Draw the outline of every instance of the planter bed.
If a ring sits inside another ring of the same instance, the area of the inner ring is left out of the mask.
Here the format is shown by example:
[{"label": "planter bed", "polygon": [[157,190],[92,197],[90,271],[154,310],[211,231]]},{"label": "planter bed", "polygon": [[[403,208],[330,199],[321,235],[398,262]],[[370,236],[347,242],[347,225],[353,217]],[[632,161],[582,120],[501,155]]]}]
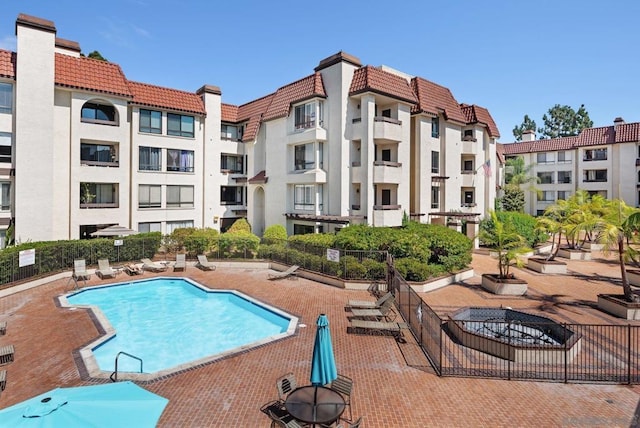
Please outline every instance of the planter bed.
[{"label": "planter bed", "polygon": [[498,295],[509,295],[520,296],[525,294],[527,290],[527,282],[516,278],[498,279],[498,274],[483,274],[481,284],[484,289]]},{"label": "planter bed", "polygon": [[574,249],[560,248],[556,256],[566,258],[570,260],[591,260],[591,252],[587,251]]},{"label": "planter bed", "polygon": [[540,273],[547,274],[566,274],[566,264],[567,263],[555,260],[551,261],[540,258],[529,258],[527,266],[530,269]]},{"label": "planter bed", "polygon": [[628,320],[640,320],[640,303],[629,302],[625,300],[624,295],[600,294],[598,296],[598,308],[617,317]]}]

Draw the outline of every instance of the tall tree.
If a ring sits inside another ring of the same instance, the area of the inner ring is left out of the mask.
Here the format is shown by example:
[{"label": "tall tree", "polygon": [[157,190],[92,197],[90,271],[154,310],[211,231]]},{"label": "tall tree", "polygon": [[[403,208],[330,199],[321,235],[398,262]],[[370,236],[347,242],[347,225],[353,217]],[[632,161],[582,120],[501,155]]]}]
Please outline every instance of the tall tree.
[{"label": "tall tree", "polygon": [[522,156],[517,157],[506,160],[504,193],[500,203],[504,211],[512,211],[523,212],[524,208],[525,193],[523,187],[525,185],[529,185],[525,188],[530,191],[539,191],[535,186],[539,180],[538,176],[531,175],[531,170],[535,164],[526,165]]},{"label": "tall tree", "polygon": [[536,131],[536,122],[529,117],[529,116],[525,114],[523,121],[520,125],[515,126],[512,132],[517,141],[521,141],[523,132],[527,130],[531,130]]},{"label": "tall tree", "polygon": [[[95,50],[86,55],[89,59],[90,58],[107,62],[109,61],[101,55],[99,51]],[[85,56],[85,55],[81,53],[81,56]]]},{"label": "tall tree", "polygon": [[572,136],[578,135],[582,130],[593,126],[593,122],[590,118],[583,104],[577,111],[568,105],[564,105],[556,104],[545,113],[542,118],[544,123],[544,127],[538,128],[538,132],[541,138],[552,138]]}]

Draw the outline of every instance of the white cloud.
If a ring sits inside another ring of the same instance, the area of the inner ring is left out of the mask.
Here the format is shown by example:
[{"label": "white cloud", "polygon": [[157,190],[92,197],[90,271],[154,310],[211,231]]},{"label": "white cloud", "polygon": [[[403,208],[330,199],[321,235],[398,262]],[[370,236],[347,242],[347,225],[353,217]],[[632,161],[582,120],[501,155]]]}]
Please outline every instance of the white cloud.
[{"label": "white cloud", "polygon": [[16,51],[17,47],[17,40],[15,36],[11,36],[10,35],[0,38],[0,49],[2,49],[12,51]]}]

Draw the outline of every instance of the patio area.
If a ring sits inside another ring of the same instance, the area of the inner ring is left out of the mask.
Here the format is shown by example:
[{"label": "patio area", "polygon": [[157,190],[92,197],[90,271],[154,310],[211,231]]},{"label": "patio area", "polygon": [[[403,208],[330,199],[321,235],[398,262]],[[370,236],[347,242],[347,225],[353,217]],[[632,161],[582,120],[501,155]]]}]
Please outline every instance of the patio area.
[{"label": "patio area", "polygon": [[[185,272],[153,274],[146,272],[142,278],[154,276],[186,276],[212,288],[238,290],[300,317],[297,334],[290,338],[144,385],[147,389],[170,400],[158,425],[162,427],[187,427],[270,426],[270,420],[259,408],[277,397],[275,379],[292,371],[300,384],[308,384],[315,333],[315,322],[320,312],[328,315],[338,371],[354,379],[352,407],[354,417],[363,416],[363,427],[484,426],[591,426],[628,427],[637,421],[640,386],[569,384],[442,377],[434,375],[428,362],[412,340],[400,345],[391,337],[347,334],[348,319],[345,304],[350,299],[372,299],[366,291],[343,290],[304,279],[269,281],[269,270],[220,267],[211,273],[190,267]],[[7,321],[7,334],[0,337],[0,345],[14,344],[16,360],[0,368],[7,370],[7,388],[0,396],[1,409],[58,386],[79,386],[93,383],[82,379],[73,358],[73,351],[94,339],[99,334],[86,311],[62,309],[56,306],[55,296],[69,290],[66,278],[39,287],[0,298],[0,321]],[[474,254],[475,276],[464,284],[454,285],[421,295],[441,315],[463,306],[506,306],[539,310],[554,319],[567,322],[624,323],[590,306],[600,292],[620,292],[620,287],[609,284],[609,278],[619,278],[618,265],[602,259],[568,262],[571,276],[536,274],[525,269],[515,269],[515,274],[529,281],[529,295],[519,298],[494,296],[480,289],[480,274],[495,272],[496,262],[487,255]],[[130,280],[122,273],[114,279],[100,280],[93,274],[87,285]]]}]

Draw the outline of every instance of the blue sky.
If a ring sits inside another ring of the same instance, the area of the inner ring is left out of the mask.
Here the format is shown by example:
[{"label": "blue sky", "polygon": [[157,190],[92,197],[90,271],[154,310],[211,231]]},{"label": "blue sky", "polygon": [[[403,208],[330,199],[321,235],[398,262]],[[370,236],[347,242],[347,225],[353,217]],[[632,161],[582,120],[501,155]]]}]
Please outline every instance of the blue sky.
[{"label": "blue sky", "polygon": [[488,108],[501,131],[501,142],[513,141],[512,129],[527,114],[541,126],[543,114],[555,104],[569,105],[576,109],[584,103],[596,126],[608,126],[619,115],[629,122],[640,121],[639,27],[640,1],[542,0],[531,2],[504,0],[455,0],[436,2],[423,0],[387,1],[328,0],[313,2],[232,0],[228,1],[113,0],[106,2],[83,2],[68,0],[4,0],[0,17],[0,48],[15,50],[15,20],[20,12],[54,21],[59,37],[79,42],[84,54],[96,49],[109,60],[119,64],[129,79],[193,92],[205,83],[220,86],[224,103],[241,104],[271,93],[279,87],[311,74],[320,60],[342,50],[358,57],[363,63],[376,66],[384,64],[407,73],[420,76],[449,88],[459,102],[474,103]]}]

